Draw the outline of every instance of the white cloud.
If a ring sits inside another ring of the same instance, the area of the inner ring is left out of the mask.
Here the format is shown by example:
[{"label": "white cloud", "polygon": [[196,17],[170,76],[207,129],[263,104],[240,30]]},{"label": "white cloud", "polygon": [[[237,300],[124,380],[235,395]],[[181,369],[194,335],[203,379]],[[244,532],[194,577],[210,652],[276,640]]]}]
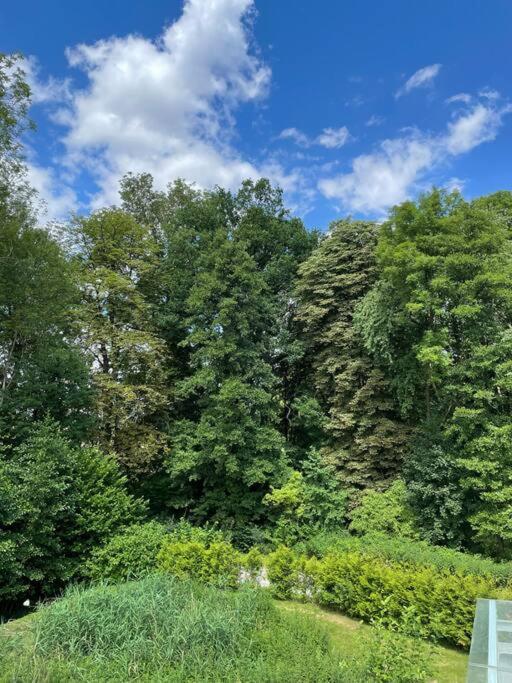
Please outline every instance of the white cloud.
[{"label": "white cloud", "polygon": [[472,96],[467,93],[459,93],[457,94],[452,96],[446,99],[445,102],[449,104],[452,103],[463,102],[461,103],[467,104],[471,101],[471,97]]},{"label": "white cloud", "polygon": [[84,89],[70,91],[70,98],[52,118],[67,129],[63,139],[66,151],[63,162],[72,172],[88,171],[100,189],[92,201],[92,207],[117,202],[118,178],[128,171],[152,173],[157,186],[163,186],[180,176],[203,187],[210,187],[216,184],[233,188],[245,177],[258,177],[266,172],[285,187],[294,188],[297,182],[297,173],[287,174],[278,163],[258,164],[241,156],[234,147],[236,109],[243,103],[255,101],[267,95],[271,74],[270,70],[251,49],[250,21],[254,10],[253,0],[186,0],[181,16],[154,41],[135,35],[109,38],[90,45],[82,44],[66,51],[70,65],[84,72],[88,82]]},{"label": "white cloud", "polygon": [[501,95],[499,91],[487,87],[483,89],[479,92],[479,96],[483,98],[487,99],[491,101],[495,101],[501,98]]},{"label": "white cloud", "polygon": [[366,121],[365,125],[369,127],[374,127],[379,126],[383,124],[385,120],[384,117],[377,115],[373,115]]},{"label": "white cloud", "polygon": [[481,143],[493,140],[496,136],[502,120],[505,110],[497,110],[479,103],[468,113],[459,117],[454,121],[448,124],[448,133],[445,138],[445,143],[447,151],[453,155],[461,154],[470,150]]},{"label": "white cloud", "polygon": [[300,146],[307,147],[311,146],[312,142],[307,135],[298,129],[294,127],[290,127],[283,130],[279,135],[279,139],[289,139],[293,141]]},{"label": "white cloud", "polygon": [[373,153],[357,156],[352,162],[351,172],[320,180],[318,186],[321,192],[328,198],[339,200],[346,209],[367,214],[382,214],[390,206],[408,198],[410,194],[433,168],[455,156],[465,153],[484,142],[492,140],[496,137],[504,115],[510,111],[509,106],[497,110],[490,105],[479,104],[449,123],[445,132],[434,136],[415,130],[409,132],[398,138],[384,140]]},{"label": "white cloud", "polygon": [[316,138],[311,138],[303,132],[294,127],[284,129],[278,136],[279,139],[290,139],[299,146],[308,148],[314,145],[318,145],[330,149],[339,148],[345,145],[351,138],[348,128],[345,126],[338,128],[324,128],[320,134]]},{"label": "white cloud", "polygon": [[410,92],[410,91],[419,87],[424,87],[432,83],[432,82],[439,72],[441,68],[442,64],[433,64],[424,67],[416,71],[395,94],[397,98]]},{"label": "white cloud", "polygon": [[447,180],[444,184],[444,188],[450,192],[454,191],[463,192],[466,182],[466,180],[456,177],[452,177]]},{"label": "white cloud", "polygon": [[42,204],[40,212],[41,217],[49,221],[57,221],[65,219],[78,207],[78,200],[74,190],[58,181],[54,170],[50,168],[46,168],[30,162],[27,165],[27,179],[30,185],[37,191]]},{"label": "white cloud", "polygon": [[70,99],[70,83],[69,79],[60,80],[51,76],[45,80],[42,79],[40,73],[41,69],[38,61],[34,56],[30,56],[24,59],[23,68],[25,74],[26,80],[30,87],[32,104],[37,104],[53,102],[57,102],[61,103],[66,100]]},{"label": "white cloud", "polygon": [[330,149],[335,148],[339,148],[346,144],[350,137],[348,127],[344,126],[339,128],[325,128],[317,139],[317,143],[322,146]]}]

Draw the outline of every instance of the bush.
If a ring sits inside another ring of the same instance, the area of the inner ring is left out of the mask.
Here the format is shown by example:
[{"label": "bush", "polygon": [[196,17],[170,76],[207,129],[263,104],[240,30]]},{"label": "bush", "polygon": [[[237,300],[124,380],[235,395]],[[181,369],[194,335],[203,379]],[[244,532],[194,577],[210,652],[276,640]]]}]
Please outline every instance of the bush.
[{"label": "bush", "polygon": [[384,492],[368,490],[364,492],[359,506],[352,511],[352,521],[349,527],[351,531],[361,534],[383,533],[394,537],[413,538],[418,538],[414,514],[408,502],[406,485],[403,481],[397,480]]},{"label": "bush", "polygon": [[85,572],[92,580],[106,579],[118,582],[122,580],[140,578],[145,574],[156,569],[157,561],[157,556],[167,536],[166,526],[155,521],[142,524],[132,525],[110,539],[105,545],[95,549],[86,566]]},{"label": "bush", "polygon": [[265,565],[272,593],[276,598],[283,599],[288,599],[302,597],[303,592],[303,588],[301,584],[301,557],[292,550],[284,546],[279,546],[277,550],[267,556]]},{"label": "bush", "polygon": [[208,585],[220,587],[237,587],[241,570],[242,556],[231,544],[225,541],[214,541],[208,545],[195,541],[179,541],[167,540],[163,545],[157,557],[157,568],[179,578],[194,578]]},{"label": "bush", "polygon": [[494,581],[496,585],[505,587],[512,583],[512,562],[495,562],[487,558],[457,551],[449,548],[431,545],[426,542],[400,538],[391,538],[382,534],[376,534],[357,537],[348,534],[330,533],[323,533],[315,536],[302,543],[296,545],[296,550],[305,554],[321,557],[333,551],[340,552],[356,552],[416,566],[434,567],[464,574],[488,577]]},{"label": "bush", "polygon": [[303,472],[292,471],[287,480],[281,488],[271,487],[271,492],[264,497],[263,502],[269,508],[273,526],[269,536],[274,543],[291,545],[301,539],[309,537],[320,529],[339,529],[344,526],[346,519],[346,508],[347,496],[340,484],[335,468],[324,460],[318,451],[312,449],[302,464]]},{"label": "bush", "polygon": [[93,448],[75,448],[64,437],[55,423],[48,420],[36,426],[30,438],[23,444],[9,453],[0,453],[0,565],[2,580],[0,587],[0,601],[14,601],[24,597],[38,597],[53,594],[70,580],[81,576],[81,567],[94,547],[102,544],[122,527],[141,520],[146,512],[145,503],[132,497],[126,490],[126,481],[114,459]]},{"label": "bush", "polygon": [[336,608],[348,615],[371,622],[377,622],[385,627],[466,648],[470,643],[476,598],[481,597],[499,597],[501,593],[494,581],[485,577],[472,576],[430,567],[415,567],[353,552],[345,553],[332,553],[321,559],[313,558],[306,563],[306,573],[310,576],[313,587],[313,599],[320,604]]},{"label": "bush", "polygon": [[432,679],[433,673],[431,664],[432,656],[431,648],[417,640],[401,637],[382,628],[377,628],[370,639],[368,639],[366,650],[368,654],[365,663],[365,667],[368,674],[368,680],[377,681],[381,683],[421,683]]}]

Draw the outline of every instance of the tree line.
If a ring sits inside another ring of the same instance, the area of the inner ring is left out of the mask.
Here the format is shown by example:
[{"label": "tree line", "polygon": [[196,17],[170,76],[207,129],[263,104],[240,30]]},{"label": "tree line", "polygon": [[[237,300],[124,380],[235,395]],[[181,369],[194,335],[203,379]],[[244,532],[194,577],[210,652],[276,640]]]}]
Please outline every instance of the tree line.
[{"label": "tree line", "polygon": [[0,64],[0,565],[27,583],[40,581],[46,569],[35,562],[29,579],[22,555],[56,557],[50,545],[61,538],[63,558],[79,558],[109,534],[111,526],[142,517],[186,518],[198,524],[217,522],[245,547],[264,540],[266,532],[301,535],[306,530],[404,522],[406,535],[503,559],[512,556],[512,241],[512,192],[500,192],[467,202],[459,193],[436,189],[392,209],[383,223],[345,218],[333,222],[325,233],[309,230],[285,208],[282,191],[267,180],[246,180],[235,193],[221,188],[201,190],[181,179],[157,190],[149,173],[122,177],[118,205],[75,217],[51,230],[38,226],[35,194],[27,183],[21,139],[29,123],[30,93],[17,57],[3,55]]}]

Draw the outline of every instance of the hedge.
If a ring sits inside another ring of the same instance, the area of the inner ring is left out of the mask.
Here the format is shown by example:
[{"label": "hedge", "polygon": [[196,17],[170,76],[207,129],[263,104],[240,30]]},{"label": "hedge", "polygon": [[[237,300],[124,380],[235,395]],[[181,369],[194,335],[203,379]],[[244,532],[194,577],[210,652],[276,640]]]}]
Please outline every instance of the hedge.
[{"label": "hedge", "polygon": [[326,533],[317,535],[306,541],[295,546],[297,553],[322,557],[332,552],[359,552],[365,555],[370,555],[416,566],[430,566],[451,571],[456,571],[471,575],[491,577],[500,586],[512,585],[512,562],[498,562],[476,555],[462,552],[448,548],[431,545],[427,542],[398,538],[393,538],[383,535],[376,535],[357,537],[349,534],[337,533]]}]

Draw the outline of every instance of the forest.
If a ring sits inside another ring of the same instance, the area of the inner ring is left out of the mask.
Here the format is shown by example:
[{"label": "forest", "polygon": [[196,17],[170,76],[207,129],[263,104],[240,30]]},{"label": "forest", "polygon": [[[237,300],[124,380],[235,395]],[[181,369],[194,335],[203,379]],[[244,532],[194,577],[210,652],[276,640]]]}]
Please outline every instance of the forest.
[{"label": "forest", "polygon": [[[459,581],[445,610],[455,614],[454,600],[466,600],[462,622],[435,626],[414,595],[420,636],[467,648],[471,631],[471,606],[481,593],[510,591],[512,540],[512,193],[503,191],[471,200],[439,188],[394,207],[383,222],[338,218],[324,234],[308,228],[286,208],[282,191],[265,179],[244,181],[236,192],[219,187],[207,191],[179,179],[160,191],[149,174],[128,174],[119,180],[119,203],[42,228],[38,216],[38,199],[27,180],[22,140],[29,122],[30,92],[18,57],[3,55],[0,61],[0,600],[3,610],[57,595],[69,584],[107,576],[123,579],[156,562],[172,574],[220,572],[218,566],[260,567],[263,555],[278,598],[297,597],[306,565],[326,604],[367,621],[378,615],[389,628],[403,617],[336,594],[332,576],[354,574],[371,577],[379,562],[399,580],[408,571],[407,585],[437,582]],[[412,633],[409,622],[397,630]]]}]

